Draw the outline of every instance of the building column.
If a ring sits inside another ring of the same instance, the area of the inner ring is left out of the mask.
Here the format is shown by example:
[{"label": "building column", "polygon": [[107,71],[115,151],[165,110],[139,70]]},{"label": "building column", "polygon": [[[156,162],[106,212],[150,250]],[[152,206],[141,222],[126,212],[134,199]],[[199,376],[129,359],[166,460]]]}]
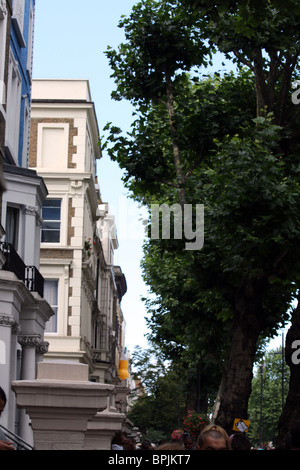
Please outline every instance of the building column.
[{"label": "building column", "polygon": [[[12,329],[15,324],[15,320],[10,315],[0,314],[0,368],[1,386],[6,393],[7,399],[10,395],[11,371],[11,354],[12,350],[11,346],[12,342]],[[1,422],[5,427],[9,427],[9,418],[10,414],[8,411],[10,401],[8,400],[8,404],[5,409],[1,418]]]},{"label": "building column", "polygon": [[[12,325],[11,332],[11,343],[10,366],[10,383],[18,377],[20,373],[20,359],[19,361],[20,346],[18,343],[18,335],[20,331],[20,327],[16,322]],[[8,429],[15,430],[16,420],[16,396],[9,385],[8,398],[8,402],[7,406],[9,410]]]},{"label": "building column", "polygon": [[16,409],[15,405],[16,401],[15,395],[11,389],[11,382],[19,378],[18,357],[18,334],[21,330],[20,323],[20,312],[24,302],[30,302],[31,296],[23,282],[18,279],[14,273],[8,271],[0,270],[0,371],[1,385],[7,396],[7,404],[1,419],[1,423],[11,431],[15,431]]},{"label": "building column", "polygon": [[[18,340],[22,347],[21,372],[21,380],[35,380],[36,376],[36,351],[41,343],[41,339],[40,335],[19,335]],[[33,446],[33,434],[32,429],[30,425],[30,419],[23,408],[22,410],[21,408],[19,416],[19,434],[21,438],[29,444]]]},{"label": "building column", "polygon": [[[27,206],[23,206],[23,211],[25,215],[25,225],[23,234],[24,246],[24,254],[23,259],[24,263],[28,266],[37,265],[38,260],[36,258],[36,238],[37,216],[38,212],[37,207],[31,206],[25,205]],[[32,240],[34,238],[33,242],[29,244],[28,240]]]},{"label": "building column", "polygon": [[34,380],[36,377],[36,350],[41,344],[42,340],[40,335],[25,335],[19,334],[18,340],[22,347],[22,355],[21,376],[21,380]]}]

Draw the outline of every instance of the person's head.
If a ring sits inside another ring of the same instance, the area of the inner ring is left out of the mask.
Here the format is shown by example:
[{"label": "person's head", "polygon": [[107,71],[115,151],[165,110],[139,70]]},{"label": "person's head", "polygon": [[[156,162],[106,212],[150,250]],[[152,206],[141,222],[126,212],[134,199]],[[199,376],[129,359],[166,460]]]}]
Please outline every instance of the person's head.
[{"label": "person's head", "polygon": [[144,440],[141,444],[141,450],[152,450],[153,448],[153,447],[150,441],[148,440]]},{"label": "person's head", "polygon": [[231,450],[230,440],[228,435],[225,430],[221,427],[216,425],[208,425],[203,429],[198,438],[197,445],[198,443],[199,450]]},{"label": "person's head", "polygon": [[0,417],[5,407],[7,399],[6,400],[6,395],[3,389],[0,386]]},{"label": "person's head", "polygon": [[122,445],[123,443],[123,436],[121,432],[117,432],[113,438],[112,440],[112,444]]},{"label": "person's head", "polygon": [[184,444],[184,446],[187,450],[189,449],[193,449],[195,447],[195,443],[193,437],[188,433],[184,432],[182,436],[182,440]]},{"label": "person's head", "polygon": [[124,435],[123,434],[122,441],[122,442],[124,450],[134,450],[136,449],[136,445],[135,445],[134,441]]},{"label": "person's head", "polygon": [[167,442],[158,446],[155,450],[184,450],[185,448],[184,443],[180,440],[175,441]]},{"label": "person's head", "polygon": [[234,434],[231,437],[231,446],[232,450],[251,450],[251,445],[250,441],[248,437],[245,433],[241,432],[240,433]]}]

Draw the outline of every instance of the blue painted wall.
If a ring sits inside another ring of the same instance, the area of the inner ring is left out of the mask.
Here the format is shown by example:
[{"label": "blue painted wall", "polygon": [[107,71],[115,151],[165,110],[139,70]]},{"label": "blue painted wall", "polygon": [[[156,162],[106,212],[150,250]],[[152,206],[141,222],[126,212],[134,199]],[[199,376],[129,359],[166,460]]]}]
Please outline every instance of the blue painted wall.
[{"label": "blue painted wall", "polygon": [[32,9],[34,19],[35,4],[35,0],[25,0],[24,17],[23,30],[22,35],[24,41],[20,40],[18,33],[13,21],[11,26],[10,45],[15,58],[19,65],[19,70],[22,81],[21,104],[20,118],[19,135],[18,165],[22,167],[22,158],[24,145],[27,146],[28,142],[24,137],[27,133],[24,127],[25,105],[26,99],[30,110],[31,98],[31,78],[27,70],[28,54],[32,54],[32,50],[28,51],[28,46],[33,44],[33,40],[29,40],[30,18],[30,10]]}]

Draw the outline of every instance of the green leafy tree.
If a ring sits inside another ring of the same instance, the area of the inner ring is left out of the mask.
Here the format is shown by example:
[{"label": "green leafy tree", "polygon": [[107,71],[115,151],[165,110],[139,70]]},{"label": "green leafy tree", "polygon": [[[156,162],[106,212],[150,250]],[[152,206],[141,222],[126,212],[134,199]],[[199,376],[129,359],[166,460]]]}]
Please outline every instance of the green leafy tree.
[{"label": "green leafy tree", "polygon": [[[137,5],[129,19],[122,22],[128,42],[117,51],[108,51],[117,86],[115,97],[130,99],[137,107],[137,117],[130,135],[126,137],[110,125],[112,146],[109,151],[126,171],[125,179],[135,198],[149,205],[154,202],[203,202],[206,209],[204,250],[185,255],[182,242],[150,241],[147,247],[146,276],[162,304],[151,317],[156,334],[164,338],[163,346],[181,353],[190,349],[204,358],[208,341],[192,346],[193,331],[202,338],[216,319],[224,325],[226,334],[219,336],[225,350],[219,356],[223,361],[220,405],[217,421],[229,430],[235,417],[246,417],[248,400],[251,390],[252,368],[259,337],[273,333],[285,316],[299,285],[299,111],[291,102],[289,94],[291,82],[297,75],[298,47],[296,28],[299,17],[293,18],[286,9],[278,13],[271,2],[264,2],[258,13],[264,25],[254,25],[255,10],[246,11],[239,2],[227,2],[229,9],[221,8],[221,2],[189,2],[189,8],[181,8],[183,2],[163,0],[159,2],[143,1]],[[211,85],[214,91],[203,96],[204,84],[191,86],[191,81],[185,72],[205,63],[204,38],[229,56],[233,53],[238,64],[248,67],[253,86],[239,76],[234,84],[241,90],[239,106],[227,78]],[[184,284],[184,296],[180,288],[180,272],[173,272],[171,260],[181,261],[193,284]],[[153,252],[163,267],[161,273],[150,262]],[[167,57],[160,44],[171,47],[171,56]],[[162,273],[165,286],[156,281]],[[245,107],[245,97],[249,98],[249,106]],[[188,298],[192,306],[188,310]],[[185,315],[191,322],[184,321]],[[238,112],[234,120],[234,110]]]},{"label": "green leafy tree", "polygon": [[[186,202],[192,203],[196,200],[193,188],[195,184],[201,185],[197,172],[204,160],[208,160],[213,153],[218,147],[218,143],[228,135],[244,135],[247,123],[255,116],[255,91],[251,72],[240,70],[238,80],[232,72],[227,74],[223,77],[217,74],[200,79],[197,75],[191,79],[186,73],[178,76],[173,84],[174,92],[174,105],[176,112],[175,122],[177,131],[176,135],[181,157],[181,166],[184,177]],[[111,159],[116,161],[124,171],[124,182],[136,199],[149,206],[155,202],[179,202],[176,167],[173,156],[173,148],[168,115],[164,102],[155,102],[140,108],[131,127],[131,132],[124,136],[119,128],[108,124],[105,129],[111,131],[104,145]]]},{"label": "green leafy tree", "polygon": [[180,374],[181,371],[175,366],[163,361],[159,350],[156,348],[149,350],[142,351],[141,348],[136,348],[133,355],[133,364],[134,374],[140,383],[138,399],[134,401],[128,416],[130,420],[144,432],[148,438],[153,439],[156,443],[160,440],[170,440],[172,431],[177,428],[181,424],[184,411],[184,403],[182,385]]},{"label": "green leafy tree", "polygon": [[[300,6],[298,0],[289,0],[285,3],[278,0],[250,0],[246,2],[230,0],[211,2],[204,0],[182,0],[182,4],[189,12],[196,15],[206,33],[209,43],[235,62],[239,66],[243,65],[253,72],[255,79],[257,111],[257,116],[265,116],[272,111],[275,124],[285,127],[286,133],[280,144],[284,156],[288,155],[295,155],[299,139],[299,110],[291,105],[291,85],[295,79],[299,79],[299,45],[298,34],[300,19]],[[281,422],[281,440],[290,420],[300,416],[300,410],[291,406],[292,401],[299,401],[299,388],[296,384],[299,377],[296,369],[291,365],[291,372],[296,378],[290,382],[292,400],[285,408]],[[290,337],[294,337],[299,328],[298,311],[292,316],[292,329]],[[292,352],[289,348],[287,360],[290,364]],[[294,275],[297,284],[298,275]],[[298,221],[296,216],[294,223]],[[222,415],[218,417],[223,420]]]},{"label": "green leafy tree", "polygon": [[[185,260],[175,257],[170,245],[149,242],[147,262],[147,272],[157,293],[161,294],[161,305],[169,307],[152,313],[152,331],[159,334],[163,345],[169,340],[171,346],[189,338],[186,332],[195,333],[195,342],[203,352],[203,358],[209,350],[208,343],[214,337],[215,351],[215,365],[223,366],[222,393],[223,399],[220,408],[223,413],[222,424],[227,423],[227,428],[231,430],[234,417],[247,417],[247,403],[251,390],[252,368],[260,335],[273,333],[281,323],[296,293],[296,286],[294,282],[298,275],[297,250],[299,232],[297,226],[299,199],[297,171],[294,175],[287,161],[283,162],[281,156],[276,154],[281,129],[262,118],[256,124],[255,137],[239,139],[235,137],[222,146],[209,166],[202,169],[201,196],[206,208],[206,235],[204,249],[186,255]],[[292,243],[295,248],[291,251],[287,249]],[[286,171],[290,174],[289,180],[285,176]],[[232,331],[228,335],[229,324]]]},{"label": "green leafy tree", "polygon": [[284,384],[284,402],[287,395],[289,378],[289,369],[284,362],[284,370],[282,367],[282,357],[281,350],[271,350],[266,356],[261,364],[256,367],[256,371],[252,385],[252,390],[249,401],[249,414],[250,420],[249,437],[253,445],[256,446],[270,442],[276,445],[278,432],[278,423],[282,409],[282,379]]},{"label": "green leafy tree", "polygon": [[285,352],[285,359],[290,371],[290,378],[288,392],[284,408],[279,420],[279,430],[277,442],[278,448],[283,448],[285,441],[291,426],[295,421],[299,420],[300,412],[299,386],[300,380],[299,355],[300,322],[300,295],[298,290],[297,302],[296,307],[292,308],[291,321],[291,327],[290,327],[286,337]]},{"label": "green leafy tree", "polygon": [[178,1],[171,1],[155,2],[151,0],[143,0],[134,6],[129,18],[124,18],[118,25],[124,29],[126,42],[120,45],[117,51],[109,48],[106,53],[113,71],[113,76],[117,84],[117,91],[111,95],[116,99],[125,98],[135,104],[142,110],[151,102],[160,103],[167,111],[170,143],[172,148],[173,166],[176,177],[172,179],[172,183],[177,189],[178,197],[181,204],[185,203],[185,190],[186,176],[182,167],[181,149],[178,141],[174,95],[174,89],[183,72],[189,71],[196,63],[205,63],[210,52],[198,31],[196,33],[193,18],[178,16]]},{"label": "green leafy tree", "polygon": [[257,110],[257,116],[272,112],[276,123],[282,125],[290,119],[287,104],[291,89],[291,82],[297,75],[298,71],[300,47],[298,39],[298,34],[300,23],[300,9],[298,0],[291,0],[284,2],[277,0],[250,0],[246,2],[232,0],[211,2],[207,0],[182,0],[182,5],[187,8],[188,15],[193,14],[198,17],[198,24],[201,24],[202,31],[206,31],[206,36],[212,48],[216,48],[240,66],[245,66],[253,72],[255,78]]}]

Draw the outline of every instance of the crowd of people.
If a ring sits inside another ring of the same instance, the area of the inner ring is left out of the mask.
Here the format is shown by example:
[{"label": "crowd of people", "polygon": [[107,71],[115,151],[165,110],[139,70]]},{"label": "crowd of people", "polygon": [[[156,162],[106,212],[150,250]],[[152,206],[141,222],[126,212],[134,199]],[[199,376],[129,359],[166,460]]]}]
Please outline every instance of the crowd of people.
[{"label": "crowd of people", "polygon": [[[111,446],[111,450],[173,450],[252,450],[251,443],[246,433],[243,432],[235,433],[229,436],[223,428],[214,424],[210,424],[203,429],[196,440],[188,433],[183,433],[181,439],[159,443],[156,447],[148,440],[143,440],[140,444],[136,444],[133,440],[129,439],[124,433],[118,432],[112,440]],[[300,420],[294,423],[286,437],[285,450],[300,450]],[[13,443],[8,440],[0,428],[0,450],[14,450]],[[4,409],[7,401],[5,393],[0,386],[0,416]]]},{"label": "crowd of people", "polygon": [[[254,450],[246,432],[238,432],[229,436],[223,428],[217,425],[211,424],[203,428],[196,441],[192,436],[187,433],[183,433],[181,439],[160,443],[156,446],[148,440],[143,441],[137,445],[131,440],[121,433],[117,433],[112,442],[112,450],[172,450],[246,450]],[[300,450],[300,421],[296,421],[287,436],[285,444],[285,450]],[[258,450],[264,450],[262,448]]]}]

